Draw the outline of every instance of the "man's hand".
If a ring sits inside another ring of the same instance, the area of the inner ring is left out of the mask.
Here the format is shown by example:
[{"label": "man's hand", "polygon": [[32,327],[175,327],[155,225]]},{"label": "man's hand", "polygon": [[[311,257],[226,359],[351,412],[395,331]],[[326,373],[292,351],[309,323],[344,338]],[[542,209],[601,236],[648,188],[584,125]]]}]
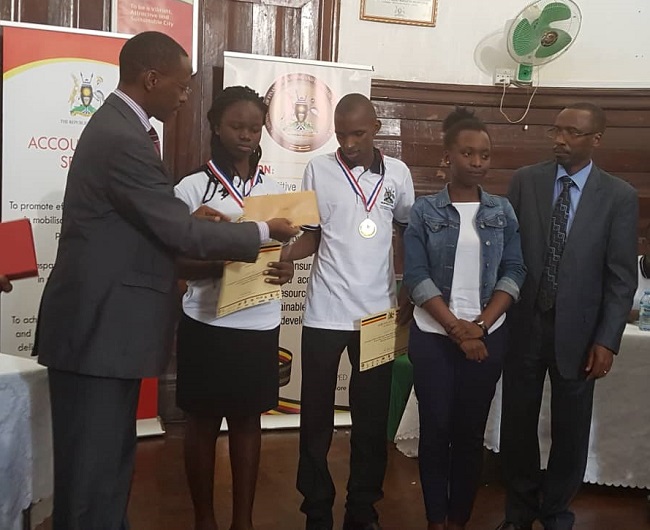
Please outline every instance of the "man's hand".
[{"label": "man's hand", "polygon": [[409,297],[407,288],[403,285],[400,288],[397,298],[398,307],[397,320],[397,324],[401,326],[406,325],[412,320],[413,316],[414,306]]},{"label": "man's hand", "polygon": [[232,219],[227,215],[204,204],[200,206],[197,210],[192,213],[192,217],[202,218],[212,220],[216,222],[223,221],[228,222]]},{"label": "man's hand", "polygon": [[299,232],[299,227],[293,226],[289,220],[285,218],[275,218],[268,221],[267,222],[269,229],[271,239],[278,241],[284,242],[288,241]]},{"label": "man's hand", "polygon": [[277,285],[283,285],[292,279],[294,275],[294,267],[293,262],[280,261],[282,262],[271,262],[267,264],[269,268],[264,271],[264,275],[270,276],[264,280],[265,282]]},{"label": "man's hand", "polygon": [[587,380],[596,379],[604,377],[611,371],[614,355],[613,351],[599,344],[593,344],[589,352],[587,363],[585,370],[587,374]]},{"label": "man's hand", "polygon": [[397,317],[397,325],[401,326],[409,324],[413,317],[414,305],[407,299],[401,301],[399,305]]},{"label": "man's hand", "polygon": [[0,275],[0,291],[4,292],[8,292],[7,293],[11,291],[13,287],[11,283],[7,277],[3,275]]},{"label": "man's hand", "polygon": [[485,344],[482,340],[478,339],[472,339],[462,342],[460,345],[461,350],[465,353],[467,359],[476,361],[481,362],[488,357],[488,353]]},{"label": "man's hand", "polygon": [[481,339],[483,336],[483,329],[478,324],[462,319],[458,319],[452,323],[446,331],[452,339],[459,344],[465,341],[477,339]]}]

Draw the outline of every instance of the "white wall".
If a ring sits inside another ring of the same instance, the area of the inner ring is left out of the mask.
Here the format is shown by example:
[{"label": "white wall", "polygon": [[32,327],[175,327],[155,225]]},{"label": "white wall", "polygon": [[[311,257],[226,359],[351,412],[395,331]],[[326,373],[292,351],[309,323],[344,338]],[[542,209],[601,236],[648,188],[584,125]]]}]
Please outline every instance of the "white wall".
[{"label": "white wall", "polygon": [[[363,21],[359,19],[360,0],[342,0],[341,11],[338,61],[348,63],[374,65],[377,78],[423,82],[491,85],[493,67],[512,65],[503,40],[507,20],[513,19],[531,0],[438,0],[437,26],[433,28]],[[576,0],[582,11],[583,19],[581,31],[573,46],[558,59],[540,68],[539,77],[541,86],[621,87],[650,88],[650,0]]]}]

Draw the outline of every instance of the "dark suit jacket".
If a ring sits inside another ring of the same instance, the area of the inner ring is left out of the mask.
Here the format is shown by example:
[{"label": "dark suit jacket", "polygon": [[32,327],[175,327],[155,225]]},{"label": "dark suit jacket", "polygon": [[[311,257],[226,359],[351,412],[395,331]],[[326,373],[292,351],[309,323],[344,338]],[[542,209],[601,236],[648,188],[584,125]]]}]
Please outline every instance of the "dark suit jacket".
[{"label": "dark suit jacket", "polygon": [[48,367],[89,375],[119,378],[138,378],[158,375],[165,369],[171,349],[178,299],[175,280],[174,261],[177,254],[199,259],[222,259],[254,261],[259,251],[259,230],[254,223],[217,223],[190,217],[187,205],[174,197],[172,176],[165,169],[152,141],[136,114],[117,96],[111,95],[90,120],[81,136],[69,171],[63,205],[63,221],[56,261],[42,296],[34,353],[39,355],[39,362]]},{"label": "dark suit jacket", "polygon": [[[637,281],[637,238],[638,200],[636,192],[630,185],[598,168],[594,165],[584,188],[573,220],[560,264],[556,302],[555,351],[558,369],[564,378],[575,379],[583,376],[588,352],[594,342],[617,352],[632,303]],[[523,254],[528,273],[521,291],[521,300],[512,309],[509,319],[513,335],[513,355],[524,355],[537,345],[531,342],[531,328],[547,245],[557,164],[553,161],[519,169],[513,176],[508,196],[519,219]]]}]

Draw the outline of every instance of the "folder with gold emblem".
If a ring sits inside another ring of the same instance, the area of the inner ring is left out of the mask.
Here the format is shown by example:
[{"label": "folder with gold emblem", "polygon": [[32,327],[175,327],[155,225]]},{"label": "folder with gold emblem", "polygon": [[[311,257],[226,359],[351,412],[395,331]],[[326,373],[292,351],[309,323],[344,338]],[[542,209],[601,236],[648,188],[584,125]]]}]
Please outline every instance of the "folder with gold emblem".
[{"label": "folder with gold emblem", "polygon": [[408,348],[408,325],[397,325],[397,308],[392,308],[386,311],[367,316],[360,321],[360,370],[364,371],[389,362],[406,353]]},{"label": "folder with gold emblem", "polygon": [[261,247],[256,263],[230,262],[225,265],[220,287],[217,308],[217,317],[222,317],[234,312],[274,300],[281,299],[281,289],[279,285],[272,284],[265,281],[269,277],[263,274],[268,268],[268,262],[279,262],[282,246],[279,242]]}]

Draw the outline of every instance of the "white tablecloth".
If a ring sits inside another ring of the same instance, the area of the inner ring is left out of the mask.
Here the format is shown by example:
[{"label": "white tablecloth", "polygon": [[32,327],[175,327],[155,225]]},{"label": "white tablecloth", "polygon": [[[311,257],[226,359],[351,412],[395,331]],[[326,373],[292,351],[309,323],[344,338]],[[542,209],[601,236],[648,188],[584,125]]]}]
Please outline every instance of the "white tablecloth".
[{"label": "white tablecloth", "polygon": [[23,523],[22,512],[38,501],[51,498],[53,491],[53,467],[49,389],[46,369],[38,364],[32,359],[0,354],[0,530],[21,530]]},{"label": "white tablecloth", "polygon": [[[589,454],[584,482],[607,485],[650,488],[650,332],[643,332],[633,325],[627,325],[623,338],[619,355],[615,358],[613,370],[608,376],[596,383]],[[417,447],[419,432],[417,401],[412,391],[395,439],[398,449],[408,456],[417,456]],[[499,382],[491,408],[485,434],[485,446],[494,451],[499,452],[499,426],[501,414],[501,382]],[[550,383],[547,377],[540,418],[539,433],[542,462],[547,462],[550,446]]]}]

